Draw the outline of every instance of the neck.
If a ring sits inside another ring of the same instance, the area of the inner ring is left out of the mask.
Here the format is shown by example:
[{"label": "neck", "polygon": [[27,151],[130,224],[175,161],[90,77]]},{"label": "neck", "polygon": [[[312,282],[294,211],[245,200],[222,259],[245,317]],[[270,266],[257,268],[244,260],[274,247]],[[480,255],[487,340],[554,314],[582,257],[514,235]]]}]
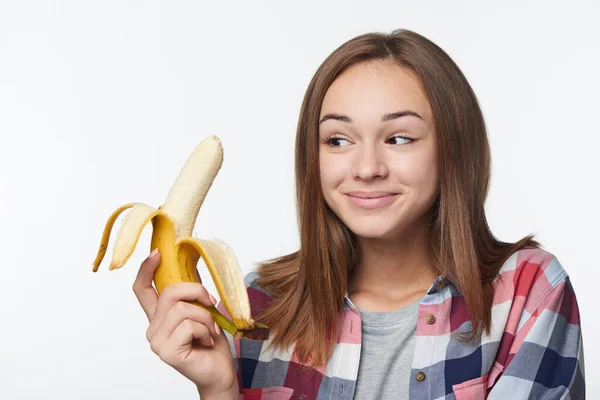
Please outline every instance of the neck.
[{"label": "neck", "polygon": [[356,267],[348,280],[348,294],[361,298],[365,296],[375,299],[386,299],[393,303],[402,303],[423,295],[437,277],[437,273],[431,262],[429,247],[430,236],[427,226],[423,225],[400,238],[392,239],[381,239],[359,238],[358,243],[360,256]]}]

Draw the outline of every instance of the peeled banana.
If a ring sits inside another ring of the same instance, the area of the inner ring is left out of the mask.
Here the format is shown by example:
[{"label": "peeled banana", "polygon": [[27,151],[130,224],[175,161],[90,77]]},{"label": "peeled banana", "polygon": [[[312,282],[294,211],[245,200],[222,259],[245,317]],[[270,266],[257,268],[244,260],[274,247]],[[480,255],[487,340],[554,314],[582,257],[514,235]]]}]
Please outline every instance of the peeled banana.
[{"label": "peeled banana", "polygon": [[143,229],[148,222],[152,223],[151,249],[159,248],[161,260],[154,276],[154,284],[159,294],[169,285],[184,282],[202,282],[196,273],[197,262],[201,256],[209,271],[224,306],[232,320],[228,319],[213,306],[208,307],[196,302],[191,302],[208,310],[218,325],[233,336],[264,340],[267,334],[267,327],[253,320],[246,288],[239,264],[235,255],[230,247],[220,239],[199,239],[191,236],[200,208],[211,185],[222,165],[223,153],[221,142],[216,136],[209,136],[198,144],[181,170],[166,199],[164,204],[157,209],[142,203],[128,203],[116,209],[110,216],[106,223],[97,255],[93,263],[93,272],[97,272],[100,264],[106,253],[112,228],[119,215],[126,210],[131,209],[125,217],[116,238],[109,270],[121,268],[132,255]]}]

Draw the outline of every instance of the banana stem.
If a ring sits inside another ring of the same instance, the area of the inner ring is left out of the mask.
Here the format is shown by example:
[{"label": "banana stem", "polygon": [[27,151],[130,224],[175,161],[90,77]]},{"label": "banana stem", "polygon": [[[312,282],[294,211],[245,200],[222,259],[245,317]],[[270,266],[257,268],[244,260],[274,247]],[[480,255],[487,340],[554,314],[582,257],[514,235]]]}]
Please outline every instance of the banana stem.
[{"label": "banana stem", "polygon": [[205,309],[209,312],[219,327],[220,327],[229,333],[234,337],[239,336],[239,332],[237,328],[233,322],[228,319],[222,314],[219,311],[215,306],[206,306],[198,302],[194,301],[193,300],[192,304],[196,305]]}]

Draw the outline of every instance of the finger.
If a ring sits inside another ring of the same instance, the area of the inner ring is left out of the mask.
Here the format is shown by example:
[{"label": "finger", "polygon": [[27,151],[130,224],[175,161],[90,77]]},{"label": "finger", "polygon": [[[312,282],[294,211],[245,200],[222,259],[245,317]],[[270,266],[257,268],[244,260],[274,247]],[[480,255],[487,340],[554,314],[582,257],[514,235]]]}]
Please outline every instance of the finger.
[{"label": "finger", "polygon": [[148,328],[147,335],[150,341],[154,340],[155,334],[160,342],[162,336],[163,339],[167,339],[184,320],[189,320],[203,324],[207,327],[211,335],[215,337],[219,335],[215,326],[216,325],[214,319],[208,311],[200,307],[184,302],[179,302],[169,310],[165,316],[162,323],[158,327],[154,326]]},{"label": "finger", "polygon": [[[183,320],[176,328],[173,332],[167,339],[167,343],[171,342],[174,347],[182,347],[191,343],[195,339],[204,346],[209,347],[214,346],[214,341],[207,327],[203,324],[190,320]],[[166,346],[172,345],[170,343]]]},{"label": "finger", "polygon": [[223,330],[215,323],[215,329],[217,330],[218,336],[214,337],[213,335],[213,339],[215,343],[214,348],[217,349],[225,349],[230,350],[230,347],[229,342],[226,335],[222,334]]},{"label": "finger", "polygon": [[189,320],[186,320],[179,324],[173,333],[160,347],[157,353],[162,360],[169,364],[173,364],[179,362],[183,359],[187,358],[190,354],[193,346],[193,342],[197,341],[204,346],[208,348],[213,346],[214,342],[207,327],[200,323]]},{"label": "finger", "polygon": [[166,287],[159,298],[149,329],[155,331],[162,323],[163,318],[172,307],[177,303],[181,301],[196,301],[206,306],[212,306],[212,303],[206,289],[201,284],[193,282],[183,282],[181,283],[173,284]]},{"label": "finger", "polygon": [[132,288],[138,300],[148,319],[151,320],[155,312],[158,301],[158,295],[152,284],[154,273],[160,262],[160,255],[157,248],[142,262]]}]

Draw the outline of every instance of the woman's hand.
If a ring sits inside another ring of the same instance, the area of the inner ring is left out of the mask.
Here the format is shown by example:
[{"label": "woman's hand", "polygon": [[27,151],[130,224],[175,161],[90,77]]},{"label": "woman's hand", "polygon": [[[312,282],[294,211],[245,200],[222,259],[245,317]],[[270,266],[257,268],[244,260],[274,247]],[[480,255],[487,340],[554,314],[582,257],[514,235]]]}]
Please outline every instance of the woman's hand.
[{"label": "woman's hand", "polygon": [[188,282],[167,286],[159,297],[152,284],[154,272],[160,263],[160,254],[155,250],[141,265],[132,289],[150,322],[146,334],[152,351],[158,355],[162,361],[169,365],[196,384],[203,399],[211,397],[228,398],[238,398],[238,384],[232,356],[227,339],[208,311],[186,301],[195,301],[208,306],[216,304],[214,297],[199,283]]}]

